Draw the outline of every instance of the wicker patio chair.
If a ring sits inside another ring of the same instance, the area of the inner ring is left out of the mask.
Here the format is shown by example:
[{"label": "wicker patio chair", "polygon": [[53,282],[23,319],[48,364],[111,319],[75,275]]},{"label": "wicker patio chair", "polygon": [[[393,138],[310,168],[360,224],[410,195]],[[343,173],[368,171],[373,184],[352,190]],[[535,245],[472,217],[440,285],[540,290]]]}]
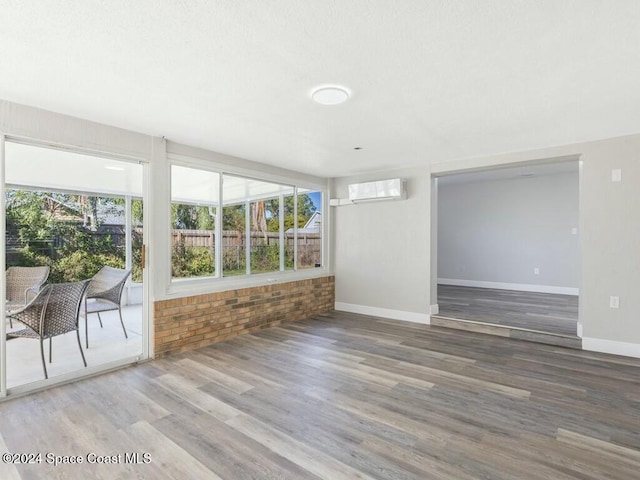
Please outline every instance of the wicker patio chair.
[{"label": "wicker patio chair", "polygon": [[[47,280],[49,273],[49,266],[31,267],[26,267],[14,266],[8,268],[6,272],[6,306],[9,313],[22,308],[28,304],[38,293],[41,287]],[[14,327],[10,316],[10,326]]]},{"label": "wicker patio chair", "polygon": [[76,331],[78,343],[84,366],[88,366],[82,348],[79,333],[79,315],[83,297],[90,281],[86,281],[46,285],[29,304],[21,309],[10,313],[11,317],[23,323],[27,327],[21,330],[8,332],[6,336],[39,339],[40,343],[41,356],[45,379],[48,378],[45,360],[43,343],[45,339],[49,339],[49,362],[52,362],[52,338],[69,332]]},{"label": "wicker patio chair", "polygon": [[101,328],[103,327],[102,320],[100,316],[100,312],[116,310],[118,311],[125,338],[129,338],[124,324],[121,309],[121,303],[123,290],[126,282],[132,270],[119,269],[107,266],[103,266],[90,281],[85,300],[85,324],[86,346],[88,349],[88,337],[87,318],[90,313],[97,313]]}]

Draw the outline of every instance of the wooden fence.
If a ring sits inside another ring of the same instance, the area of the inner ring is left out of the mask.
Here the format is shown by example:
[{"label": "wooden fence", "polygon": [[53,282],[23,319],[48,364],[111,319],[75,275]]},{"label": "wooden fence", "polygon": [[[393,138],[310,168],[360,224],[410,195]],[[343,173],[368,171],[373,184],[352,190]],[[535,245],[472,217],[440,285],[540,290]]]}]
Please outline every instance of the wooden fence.
[{"label": "wooden fence", "polygon": [[[193,230],[173,229],[171,234],[172,238],[172,246],[180,244],[186,247],[206,247],[213,248],[215,244],[215,236],[213,231],[207,230]],[[279,232],[269,232],[265,234],[258,232],[251,232],[251,246],[274,245],[279,245],[280,237]],[[241,231],[225,230],[222,235],[222,247],[243,247],[246,243],[245,233]],[[110,239],[113,244],[119,246],[125,246],[125,234],[122,228],[109,231],[91,232],[91,236],[98,240]],[[298,233],[298,247],[307,247],[314,246],[321,247],[321,237],[319,233]],[[65,244],[65,240],[62,236],[49,239],[42,240],[43,249],[60,248]],[[20,248],[22,245],[17,235],[7,234],[7,245],[15,249]],[[294,244],[294,233],[284,233],[285,245],[292,248]],[[141,239],[142,228],[134,228],[134,235]]]},{"label": "wooden fence", "polygon": [[[180,244],[186,247],[206,247],[213,248],[215,244],[215,236],[213,231],[207,230],[183,230],[174,229],[172,232],[172,246]],[[251,231],[251,246],[272,245],[279,245],[281,235],[277,232],[268,232],[264,234],[259,232]],[[222,234],[222,247],[243,247],[246,243],[246,237],[245,232],[229,230],[225,230]],[[321,237],[319,233],[298,233],[298,247],[321,246]],[[294,242],[294,237],[293,233],[285,233],[285,245],[293,248]]]},{"label": "wooden fence", "polygon": [[[184,248],[205,247],[210,250],[213,256],[215,245],[215,235],[213,231],[207,230],[193,230],[173,229],[171,234],[172,242],[172,247],[179,246]],[[297,243],[299,264],[313,266],[321,262],[321,249],[322,241],[320,233],[298,233]],[[224,252],[240,255],[244,251],[246,244],[246,237],[243,231],[224,230],[222,234],[222,247]],[[280,242],[280,234],[276,232],[263,233],[251,231],[250,248],[260,250],[266,247],[277,248]],[[92,237],[99,241],[108,239],[113,244],[121,248],[125,246],[125,234],[123,228],[112,228],[90,233]],[[41,253],[53,255],[55,250],[64,246],[65,240],[62,236],[46,240],[43,240],[37,248]],[[16,255],[21,245],[19,239],[7,235],[7,255]],[[292,255],[295,241],[293,233],[285,233],[284,238],[287,257]],[[142,239],[142,228],[134,228],[134,237]]]},{"label": "wooden fence", "polygon": [[[244,260],[247,239],[245,232],[225,230],[222,234],[223,263],[227,269],[242,269]],[[297,238],[298,266],[304,268],[319,266],[321,262],[322,241],[320,233],[299,233]],[[215,235],[213,231],[205,230],[183,230],[173,229],[172,234],[172,247],[180,246],[185,249],[194,248],[205,248],[210,251],[213,258],[215,250]],[[254,260],[259,263],[269,262],[269,256],[268,251],[278,251],[280,243],[280,234],[276,232],[263,233],[252,231],[250,237],[250,246]],[[293,260],[293,253],[295,242],[293,233],[285,233],[284,237],[285,245],[285,258]],[[273,269],[272,266],[265,269]]]}]

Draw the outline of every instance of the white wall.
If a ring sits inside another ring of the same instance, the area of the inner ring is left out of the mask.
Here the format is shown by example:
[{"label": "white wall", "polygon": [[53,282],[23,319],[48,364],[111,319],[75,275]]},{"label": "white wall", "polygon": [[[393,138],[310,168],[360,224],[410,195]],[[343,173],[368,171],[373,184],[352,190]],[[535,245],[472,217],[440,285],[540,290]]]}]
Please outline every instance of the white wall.
[{"label": "white wall", "polygon": [[[585,347],[617,351],[615,342],[626,344],[633,349],[634,356],[640,356],[640,135],[597,142],[585,146],[581,181],[581,241],[583,254],[582,265],[581,308]],[[611,182],[611,169],[622,169],[622,183]],[[610,295],[620,296],[620,309],[609,309]]]},{"label": "white wall", "polygon": [[[640,196],[637,189],[640,184],[640,134],[610,139],[496,156],[433,164],[432,171],[436,174],[449,173],[500,165],[511,165],[523,162],[535,162],[543,159],[579,156],[581,162],[579,239],[581,255],[580,292],[580,320],[583,330],[583,348],[640,357],[640,224]],[[622,169],[622,182],[611,182],[612,169]],[[618,309],[610,309],[609,296],[620,296],[620,305]]]},{"label": "white wall", "polygon": [[[366,177],[366,181],[400,177],[408,179],[406,200],[383,201],[334,207],[336,302],[337,309],[426,323],[429,319],[430,251],[430,176],[427,170],[401,170],[390,172],[382,177]],[[365,180],[365,177],[351,177],[347,179],[335,179],[332,198],[347,198],[347,184]]]},{"label": "white wall", "polygon": [[[487,181],[474,181],[462,183],[448,183],[455,178],[447,177],[439,179],[438,192],[438,279],[445,284],[521,289],[555,293],[578,294],[580,268],[578,236],[572,234],[572,227],[577,229],[579,222],[579,180],[577,172],[529,177],[518,177]],[[539,275],[534,274],[534,268],[539,268]]]},{"label": "white wall", "polygon": [[[431,164],[431,172],[437,175],[497,166],[517,165],[523,162],[538,162],[545,159],[579,157],[582,161],[580,193],[579,246],[581,252],[580,295],[580,321],[582,325],[584,349],[594,350],[640,357],[640,226],[640,134],[605,140],[502,155]],[[408,201],[396,203],[360,205],[335,208],[336,246],[336,299],[341,305],[360,305],[365,311],[369,306],[375,312],[404,311],[418,315],[427,314],[430,301],[430,239],[431,225],[429,172],[417,171],[406,172],[411,188]],[[343,196],[347,185],[353,181],[367,181],[395,176],[397,172],[389,171],[374,175],[336,179],[334,196]],[[611,183],[611,169],[622,169],[622,183]],[[609,309],[609,298],[612,294],[620,297],[620,309]],[[389,253],[388,247],[399,242],[405,246]]]},{"label": "white wall", "polygon": [[140,159],[150,159],[152,152],[153,137],[130,131],[35,108],[17,104],[0,99],[0,132],[14,137],[65,146]]}]

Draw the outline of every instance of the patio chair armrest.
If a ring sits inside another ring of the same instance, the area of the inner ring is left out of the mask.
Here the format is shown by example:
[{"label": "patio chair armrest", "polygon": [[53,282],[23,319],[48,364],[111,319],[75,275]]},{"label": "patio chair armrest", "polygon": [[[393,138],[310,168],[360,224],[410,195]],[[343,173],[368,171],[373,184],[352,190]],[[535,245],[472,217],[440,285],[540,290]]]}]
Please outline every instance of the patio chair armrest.
[{"label": "patio chair armrest", "polygon": [[124,281],[108,289],[97,292],[92,293],[87,295],[86,299],[101,299],[109,301],[118,305],[120,302],[121,293],[124,287]]},{"label": "patio chair armrest", "polygon": [[26,301],[27,304],[37,295],[40,289],[40,286],[29,286],[25,291],[24,297]]},{"label": "patio chair armrest", "polygon": [[30,303],[25,306],[18,309],[7,314],[7,318],[11,318],[19,321],[35,331],[39,330],[40,319],[43,306],[35,306]]}]

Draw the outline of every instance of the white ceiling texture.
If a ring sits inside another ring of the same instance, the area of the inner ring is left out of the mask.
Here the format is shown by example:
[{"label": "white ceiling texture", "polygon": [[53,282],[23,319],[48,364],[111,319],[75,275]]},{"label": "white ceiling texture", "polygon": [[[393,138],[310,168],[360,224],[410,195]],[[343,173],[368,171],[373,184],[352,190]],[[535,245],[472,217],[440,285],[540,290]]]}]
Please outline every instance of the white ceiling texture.
[{"label": "white ceiling texture", "polygon": [[[83,0],[1,0],[0,5],[0,98],[166,138],[174,141],[320,176],[337,176],[572,143],[640,132],[640,0],[329,0]],[[348,102],[334,107],[317,105],[309,99],[313,88],[325,84],[340,84],[352,91]]]}]

